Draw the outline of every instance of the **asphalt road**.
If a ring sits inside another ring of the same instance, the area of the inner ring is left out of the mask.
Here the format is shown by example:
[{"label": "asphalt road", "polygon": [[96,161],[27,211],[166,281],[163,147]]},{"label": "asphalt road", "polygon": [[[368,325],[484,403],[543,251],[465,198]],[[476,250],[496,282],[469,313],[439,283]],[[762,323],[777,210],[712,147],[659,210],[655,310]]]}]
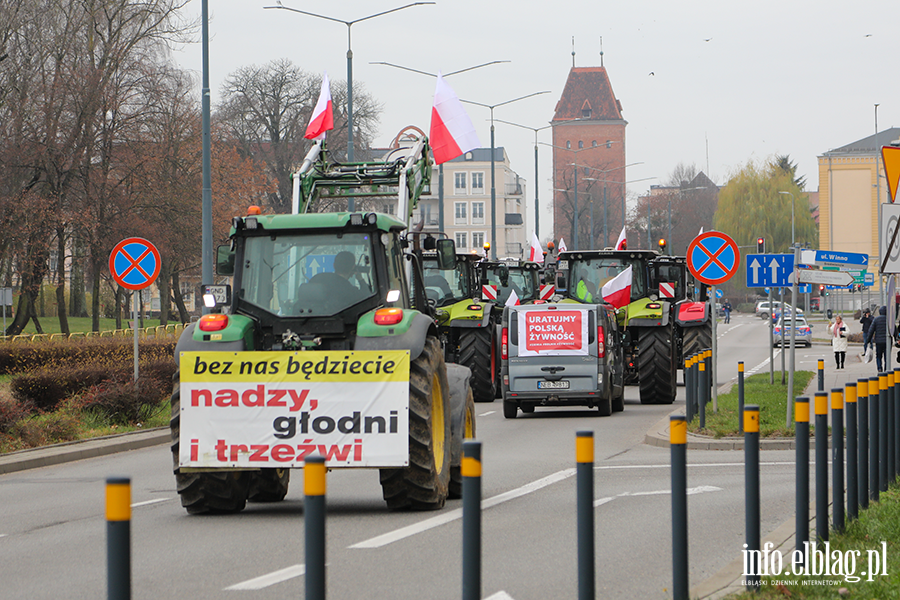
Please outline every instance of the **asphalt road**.
[{"label": "asphalt road", "polygon": [[[176,496],[168,447],[156,447],[0,476],[0,598],[98,598],[106,595],[105,478],[116,474],[132,477],[132,553],[134,598],[223,598],[272,599],[304,597],[303,471],[295,471],[287,499],[278,504],[250,504],[240,515],[188,517]],[[682,387],[674,406],[640,406],[636,387],[628,387],[625,411],[603,419],[588,409],[546,409],[506,421],[499,402],[477,405],[477,437],[483,444],[483,497],[482,596],[493,600],[577,597],[574,451],[576,430],[593,430],[595,438],[596,597],[605,598],[671,598],[671,514],[669,450],[643,444],[645,432],[684,404]],[[450,501],[441,512],[390,512],[385,509],[376,471],[341,471],[328,473],[327,528],[328,597],[334,599],[447,599],[461,597],[461,500]],[[743,452],[689,451],[690,581],[693,586],[741,555],[744,531]],[[736,376],[738,360],[744,360],[746,372],[768,370],[767,324],[757,318],[741,315],[719,326],[719,383]],[[762,454],[762,535],[793,516],[794,451],[768,451]],[[799,369],[829,353],[831,348],[814,346],[810,351],[798,350]]]}]

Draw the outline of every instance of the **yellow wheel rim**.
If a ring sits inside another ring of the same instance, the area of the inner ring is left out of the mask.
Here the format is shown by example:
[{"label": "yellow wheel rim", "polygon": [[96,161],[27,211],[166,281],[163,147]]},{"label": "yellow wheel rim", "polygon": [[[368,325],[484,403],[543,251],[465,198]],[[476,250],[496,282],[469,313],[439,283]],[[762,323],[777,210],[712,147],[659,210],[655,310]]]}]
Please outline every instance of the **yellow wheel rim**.
[{"label": "yellow wheel rim", "polygon": [[444,434],[445,423],[444,406],[439,378],[436,372],[433,377],[432,386],[432,410],[431,421],[433,449],[435,467],[438,474],[443,470],[445,437]]},{"label": "yellow wheel rim", "polygon": [[467,408],[465,414],[464,439],[469,439],[474,438],[474,416],[472,412]]}]

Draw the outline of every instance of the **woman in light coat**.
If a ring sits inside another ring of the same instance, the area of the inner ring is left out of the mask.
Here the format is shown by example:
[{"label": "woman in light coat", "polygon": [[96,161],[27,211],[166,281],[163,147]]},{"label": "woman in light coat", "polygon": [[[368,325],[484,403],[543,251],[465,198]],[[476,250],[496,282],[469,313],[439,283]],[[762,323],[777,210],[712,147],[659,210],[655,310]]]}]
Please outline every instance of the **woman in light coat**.
[{"label": "woman in light coat", "polygon": [[832,336],[832,348],[835,356],[836,366],[837,369],[844,369],[845,356],[848,348],[848,341],[847,337],[849,333],[847,328],[841,316],[837,315],[834,323],[828,328]]}]

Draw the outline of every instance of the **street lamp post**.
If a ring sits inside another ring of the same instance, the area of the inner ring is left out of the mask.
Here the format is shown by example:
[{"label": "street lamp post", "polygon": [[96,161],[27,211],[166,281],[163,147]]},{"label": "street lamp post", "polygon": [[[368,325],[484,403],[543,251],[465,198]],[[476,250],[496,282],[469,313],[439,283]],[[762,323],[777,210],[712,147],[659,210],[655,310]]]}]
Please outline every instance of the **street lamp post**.
[{"label": "street lamp post", "polygon": [[[405,9],[413,6],[435,4],[435,2],[428,1],[424,2],[416,2],[349,21],[293,8],[281,5],[280,0],[278,5],[263,7],[267,9],[281,9],[344,24],[347,26],[348,41],[347,60],[347,116],[348,138],[347,161],[354,162],[353,121],[353,95],[351,33],[351,26],[356,23]],[[349,211],[354,210],[354,200],[349,198]]]},{"label": "street lamp post", "polygon": [[535,183],[534,187],[535,193],[534,207],[535,213],[535,234],[540,240],[539,227],[539,211],[538,174],[538,142],[537,135],[540,130],[546,129],[552,127],[552,124],[537,128],[530,127],[507,121],[497,119],[497,122],[515,126],[533,131],[535,135],[534,149],[535,167]]},{"label": "street lamp post", "polygon": [[792,199],[792,241],[791,246],[794,247],[795,243],[795,228],[794,207],[795,203],[794,200],[794,196],[792,192],[786,191],[779,191],[778,194],[783,194],[790,195]]},{"label": "street lamp post", "polygon": [[533,93],[492,105],[488,105],[468,100],[459,100],[466,103],[488,108],[490,112],[491,164],[491,252],[492,258],[496,260],[497,256],[496,229],[496,193],[495,170],[495,130],[493,112],[495,108],[534,96],[542,94],[549,93],[549,90]]},{"label": "street lamp post", "polygon": [[[444,232],[444,171],[443,162],[439,166],[438,199],[439,230]],[[384,65],[436,78],[437,74],[423,71],[382,61],[372,62],[370,64]],[[507,60],[497,60],[484,63],[463,69],[444,74],[442,76],[447,77],[490,65],[511,62]]]}]

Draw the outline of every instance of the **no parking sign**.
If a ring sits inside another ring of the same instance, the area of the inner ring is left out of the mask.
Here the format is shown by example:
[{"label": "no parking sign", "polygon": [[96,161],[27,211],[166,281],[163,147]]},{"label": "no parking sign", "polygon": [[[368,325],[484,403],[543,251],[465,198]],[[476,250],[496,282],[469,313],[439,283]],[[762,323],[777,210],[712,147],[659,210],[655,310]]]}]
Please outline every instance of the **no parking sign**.
[{"label": "no parking sign", "polygon": [[698,236],[688,245],[687,256],[687,265],[692,275],[698,280],[708,285],[718,285],[728,280],[737,272],[740,260],[739,248],[731,237],[723,233],[715,231],[709,231]]},{"label": "no parking sign", "polygon": [[134,291],[141,290],[151,285],[158,276],[160,269],[160,256],[156,247],[150,242],[141,238],[134,237],[125,239],[116,245],[110,255],[109,262],[109,269],[114,280],[124,288]]}]

